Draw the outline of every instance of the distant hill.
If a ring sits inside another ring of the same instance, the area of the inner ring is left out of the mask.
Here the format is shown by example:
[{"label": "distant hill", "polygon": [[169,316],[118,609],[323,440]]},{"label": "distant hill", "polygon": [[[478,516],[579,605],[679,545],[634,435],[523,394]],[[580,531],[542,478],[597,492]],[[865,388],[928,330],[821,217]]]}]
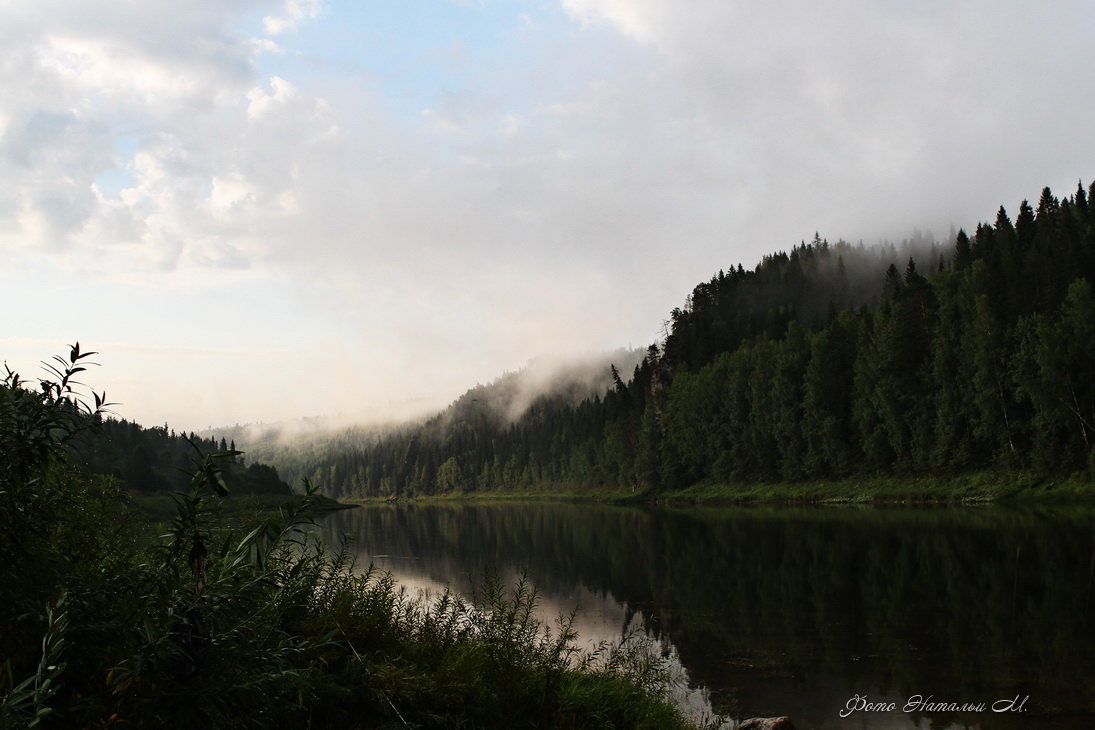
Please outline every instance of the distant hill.
[{"label": "distant hill", "polygon": [[613,387],[613,368],[627,372],[636,367],[644,355],[644,350],[620,349],[613,352],[566,358],[537,358],[516,372],[507,372],[490,383],[476,385],[442,411],[432,416],[401,422],[366,423],[347,427],[329,426],[324,419],[308,419],[282,424],[262,424],[215,429],[207,433],[234,439],[249,457],[277,465],[280,472],[293,482],[308,477],[323,485],[322,489],[344,495],[361,494],[362,478],[360,455],[397,444],[396,449],[417,449],[424,440],[440,443],[458,441],[470,430],[503,431],[525,418],[529,412],[557,406],[573,407],[586,400],[599,397]]}]

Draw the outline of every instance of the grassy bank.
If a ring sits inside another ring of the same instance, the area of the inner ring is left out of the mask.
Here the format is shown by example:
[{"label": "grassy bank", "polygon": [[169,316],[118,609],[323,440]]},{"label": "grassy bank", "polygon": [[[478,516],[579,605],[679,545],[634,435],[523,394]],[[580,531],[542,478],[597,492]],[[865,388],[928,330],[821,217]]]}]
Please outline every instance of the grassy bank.
[{"label": "grassy bank", "polygon": [[952,476],[865,476],[836,480],[744,484],[702,483],[683,490],[660,495],[658,500],[669,502],[726,503],[822,503],[945,504],[1029,501],[1063,502],[1095,501],[1095,482],[1084,476],[1054,477],[1028,472],[976,472]]},{"label": "grassy bank", "polygon": [[[453,492],[443,494],[402,498],[422,502],[480,501],[491,502],[543,500],[608,503],[725,504],[824,504],[829,503],[938,504],[1037,502],[1095,502],[1095,480],[1083,474],[1062,477],[1029,472],[982,471],[951,476],[900,476],[878,475],[859,476],[842,479],[787,482],[735,483],[703,482],[684,489],[672,491],[642,491],[625,489],[556,487],[547,484],[542,490]],[[381,498],[345,499],[351,504],[372,504],[387,501]]]},{"label": "grassy bank", "polygon": [[617,503],[626,502],[643,496],[643,492],[627,489],[601,489],[597,488],[581,489],[570,487],[561,488],[552,486],[546,486],[541,490],[487,491],[486,490],[449,492],[431,495],[416,495],[408,497],[389,498],[379,497],[343,498],[340,502],[352,505],[379,504],[389,502],[409,501],[433,503],[480,501],[485,502],[508,502],[553,501],[607,503]]}]

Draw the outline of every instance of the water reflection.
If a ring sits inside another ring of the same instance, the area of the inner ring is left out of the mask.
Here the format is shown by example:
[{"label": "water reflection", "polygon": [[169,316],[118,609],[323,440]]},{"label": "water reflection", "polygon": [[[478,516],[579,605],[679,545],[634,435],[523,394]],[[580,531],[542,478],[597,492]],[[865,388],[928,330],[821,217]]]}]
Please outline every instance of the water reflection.
[{"label": "water reflection", "polygon": [[[710,510],[662,510],[557,504],[410,505],[371,507],[334,514],[322,525],[329,541],[349,533],[362,562],[391,570],[405,583],[435,591],[445,584],[466,592],[469,578],[490,568],[512,578],[525,570],[544,595],[543,610],[549,618],[581,605],[578,627],[587,640],[616,639],[636,621],[675,655],[697,688],[687,699],[698,712],[709,698],[715,710],[739,717],[786,714],[805,728],[1088,728],[1095,722],[1095,629],[1090,613],[1095,565],[1095,512],[1088,509],[1029,511],[1000,508],[925,509],[805,508],[741,508]],[[990,703],[1029,694],[1023,713],[939,711],[938,703]],[[898,711],[854,711],[842,719],[839,713],[856,693],[875,703],[895,702]],[[931,698],[924,712],[907,714],[900,709],[915,695]]]}]

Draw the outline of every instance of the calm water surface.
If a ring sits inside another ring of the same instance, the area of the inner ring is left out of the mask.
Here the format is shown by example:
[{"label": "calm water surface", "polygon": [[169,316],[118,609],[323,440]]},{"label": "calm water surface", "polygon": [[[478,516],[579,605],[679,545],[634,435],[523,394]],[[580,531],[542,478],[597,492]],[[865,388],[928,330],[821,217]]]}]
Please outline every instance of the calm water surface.
[{"label": "calm water surface", "polygon": [[[1095,617],[1091,616],[1095,580],[1095,509],[1083,508],[1045,510],[996,507],[930,509],[769,507],[675,510],[559,504],[509,504],[373,506],[332,514],[321,527],[330,543],[350,534],[360,563],[390,570],[413,590],[468,589],[470,578],[490,569],[510,578],[525,571],[542,592],[544,616],[550,619],[580,606],[579,628],[587,641],[617,638],[630,627],[641,626],[682,667],[690,687],[679,700],[697,713],[709,708],[734,718],[786,714],[801,728],[977,728],[985,730],[1095,728]],[[928,703],[984,704],[984,711],[950,712],[931,707],[903,711],[918,696]],[[856,710],[856,694],[873,703],[896,703],[896,709]],[[1019,712],[992,712],[993,702],[999,709],[1029,696]]]}]

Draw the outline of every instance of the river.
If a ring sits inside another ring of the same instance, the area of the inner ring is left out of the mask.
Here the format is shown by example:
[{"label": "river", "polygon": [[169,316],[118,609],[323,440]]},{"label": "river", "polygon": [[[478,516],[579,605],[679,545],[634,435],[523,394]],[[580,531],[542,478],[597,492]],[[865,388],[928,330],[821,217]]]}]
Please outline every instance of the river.
[{"label": "river", "polygon": [[523,573],[541,590],[541,610],[546,620],[579,607],[578,626],[586,643],[616,638],[635,626],[649,634],[687,681],[677,699],[694,714],[713,711],[735,719],[788,714],[801,729],[885,728],[1074,729],[1095,727],[1095,618],[1091,613],[1095,576],[1095,508],[938,508],[812,507],[756,507],[669,509],[547,503],[410,504],[370,506],[331,514],[320,527],[329,544],[348,534],[360,565],[390,570],[413,591],[436,594],[445,584],[463,593],[487,569],[511,580]]}]

